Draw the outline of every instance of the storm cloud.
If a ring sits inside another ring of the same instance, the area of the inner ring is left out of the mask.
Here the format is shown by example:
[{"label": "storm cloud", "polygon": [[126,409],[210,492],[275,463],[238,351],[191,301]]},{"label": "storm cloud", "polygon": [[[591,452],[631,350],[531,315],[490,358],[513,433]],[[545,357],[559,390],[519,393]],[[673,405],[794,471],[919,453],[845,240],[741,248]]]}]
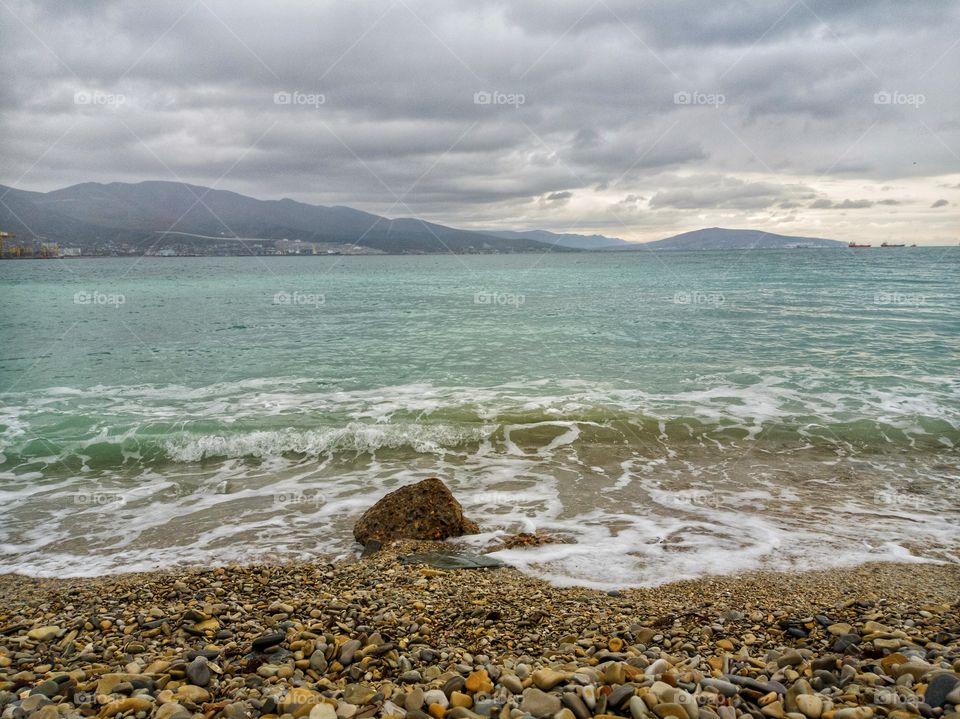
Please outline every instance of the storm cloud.
[{"label": "storm cloud", "polygon": [[5,58],[0,184],[45,191],[84,181],[180,180],[270,199],[286,197],[319,204],[342,204],[392,216],[415,216],[462,227],[598,232],[644,241],[707,225],[740,226],[845,239],[914,236],[918,242],[953,240],[958,222],[955,193],[960,189],[960,103],[953,85],[960,65],[960,4],[912,1],[722,0],[707,5],[689,0],[600,0],[596,2],[457,0],[257,3],[240,0],[180,0],[146,4],[132,0],[6,0],[0,4]]}]

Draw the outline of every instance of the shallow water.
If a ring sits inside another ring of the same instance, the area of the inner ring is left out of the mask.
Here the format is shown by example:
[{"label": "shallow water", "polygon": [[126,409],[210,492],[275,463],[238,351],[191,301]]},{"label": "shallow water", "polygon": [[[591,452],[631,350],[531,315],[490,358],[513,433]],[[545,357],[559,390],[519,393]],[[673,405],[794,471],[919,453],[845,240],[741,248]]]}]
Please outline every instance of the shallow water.
[{"label": "shallow water", "polygon": [[551,581],[613,587],[752,569],[841,565],[876,559],[960,562],[960,248],[852,250],[484,256],[126,259],[0,262],[3,309],[0,326],[0,570],[49,575],[95,574],[193,562],[278,559],[353,552],[351,524],[378,497],[404,483],[434,475],[442,477],[489,534],[462,541],[478,545],[499,532],[542,529],[569,543],[497,554]]}]

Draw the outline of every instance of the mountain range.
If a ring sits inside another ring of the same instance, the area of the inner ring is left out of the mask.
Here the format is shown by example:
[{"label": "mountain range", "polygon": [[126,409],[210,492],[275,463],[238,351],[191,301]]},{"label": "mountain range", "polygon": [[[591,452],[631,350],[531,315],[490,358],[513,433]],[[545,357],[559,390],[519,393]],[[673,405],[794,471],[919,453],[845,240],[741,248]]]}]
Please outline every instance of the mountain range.
[{"label": "mountain range", "polygon": [[825,247],[844,246],[836,240],[778,235],[750,229],[706,228],[647,243],[633,243],[613,237],[544,231],[463,230],[412,218],[391,219],[343,206],[317,206],[291,200],[260,200],[233,192],[174,182],[148,181],[137,183],[84,183],[44,193],[0,186],[0,230],[16,234],[19,241],[43,241],[84,248],[84,252],[107,251],[123,246],[129,251],[144,252],[166,246],[188,247],[202,254],[214,247],[245,255],[251,243],[272,244],[286,240],[317,244],[327,248],[360,247],[371,252],[400,253],[536,252],[590,250],[613,251],[783,248],[793,246]]}]

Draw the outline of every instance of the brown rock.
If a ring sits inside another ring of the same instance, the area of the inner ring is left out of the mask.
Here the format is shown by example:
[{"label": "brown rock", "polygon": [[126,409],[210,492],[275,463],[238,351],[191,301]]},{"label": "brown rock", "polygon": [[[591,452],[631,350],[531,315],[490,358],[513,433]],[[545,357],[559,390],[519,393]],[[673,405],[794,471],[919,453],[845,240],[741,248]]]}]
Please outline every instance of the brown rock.
[{"label": "brown rock", "polygon": [[433,477],[412,485],[408,485],[388,494],[363,514],[354,528],[354,538],[363,545],[372,539],[383,541],[405,538],[412,539],[437,540],[479,532],[478,524],[464,517],[461,506],[441,480]]}]

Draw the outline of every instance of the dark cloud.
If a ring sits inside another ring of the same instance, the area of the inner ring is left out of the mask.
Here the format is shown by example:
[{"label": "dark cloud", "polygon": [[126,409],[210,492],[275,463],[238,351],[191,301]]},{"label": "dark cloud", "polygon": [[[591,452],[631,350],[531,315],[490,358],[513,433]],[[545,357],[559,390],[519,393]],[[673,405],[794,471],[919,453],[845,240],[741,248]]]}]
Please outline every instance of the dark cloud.
[{"label": "dark cloud", "polygon": [[856,200],[846,199],[840,202],[835,202],[825,198],[819,198],[808,206],[812,209],[838,209],[842,210],[849,209],[864,209],[872,207],[875,203],[867,199],[860,199]]},{"label": "dark cloud", "polygon": [[659,191],[651,197],[650,208],[699,209],[760,209],[782,204],[786,201],[811,194],[810,188],[799,185],[785,185],[768,182],[748,182],[732,177],[694,177],[678,181],[679,186]]},{"label": "dark cloud", "polygon": [[266,6],[241,0],[179,0],[146,4],[132,0],[9,0],[1,5],[5,66],[0,124],[0,183],[45,190],[83,181],[178,179],[266,197],[283,197],[398,214],[419,214],[454,224],[540,208],[552,218],[596,196],[596,215],[574,218],[601,227],[622,211],[638,222],[670,224],[682,210],[719,210],[738,218],[763,210],[782,219],[789,210],[867,208],[871,200],[837,200],[860,188],[828,189],[820,179],[955,184],[956,157],[943,148],[960,148],[960,101],[953,87],[960,56],[960,4],[911,1],[723,0],[705,5],[693,0],[608,0],[593,4],[568,0],[426,0],[396,3],[374,0],[335,4],[296,0]]},{"label": "dark cloud", "polygon": [[948,201],[944,199],[937,199],[931,206],[931,208],[937,208],[946,206],[950,205]]}]

